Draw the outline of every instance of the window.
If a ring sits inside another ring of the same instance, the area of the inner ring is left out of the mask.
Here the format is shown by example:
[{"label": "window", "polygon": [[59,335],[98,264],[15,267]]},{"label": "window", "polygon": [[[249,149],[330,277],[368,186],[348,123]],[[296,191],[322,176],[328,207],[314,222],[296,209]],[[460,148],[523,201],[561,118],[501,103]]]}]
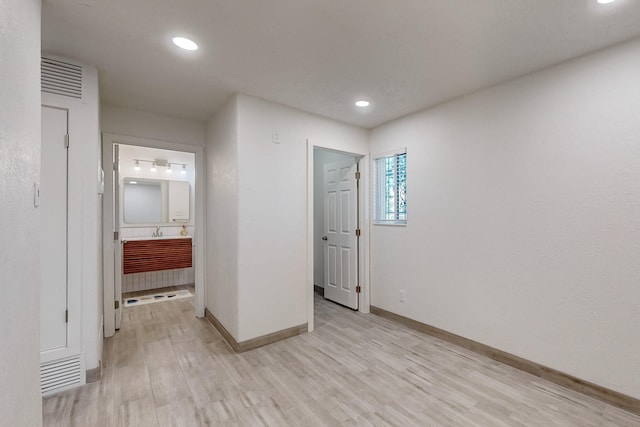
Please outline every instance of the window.
[{"label": "window", "polygon": [[373,198],[374,209],[373,218],[375,224],[406,224],[407,219],[406,202],[406,149],[392,151],[392,153],[384,154],[374,158],[373,163],[373,175],[374,179]]}]

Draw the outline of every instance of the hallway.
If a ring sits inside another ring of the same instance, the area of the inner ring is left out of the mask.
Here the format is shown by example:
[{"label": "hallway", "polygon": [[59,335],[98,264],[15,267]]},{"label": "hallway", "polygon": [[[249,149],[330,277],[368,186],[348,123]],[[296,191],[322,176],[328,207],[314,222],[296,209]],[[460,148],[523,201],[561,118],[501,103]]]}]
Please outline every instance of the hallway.
[{"label": "hallway", "polygon": [[639,426],[639,417],[376,316],[358,314],[329,302],[316,295],[316,331],[241,354],[235,354],[220,335],[208,322],[193,316],[193,298],[144,305],[125,309],[121,331],[105,342],[104,373],[102,381],[44,399],[44,426],[257,426],[335,426],[339,425],[384,426]]}]

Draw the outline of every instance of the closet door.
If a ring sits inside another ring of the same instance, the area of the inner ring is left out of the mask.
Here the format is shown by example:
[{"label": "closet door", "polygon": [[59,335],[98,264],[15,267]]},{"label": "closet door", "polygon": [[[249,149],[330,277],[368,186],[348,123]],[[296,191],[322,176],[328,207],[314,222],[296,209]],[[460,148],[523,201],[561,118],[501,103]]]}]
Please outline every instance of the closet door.
[{"label": "closet door", "polygon": [[55,350],[63,350],[68,346],[67,309],[68,261],[68,146],[68,110],[54,107],[42,106],[42,130],[40,204],[40,231],[41,295],[41,324],[40,345],[43,361],[47,359],[46,353],[60,353]]}]

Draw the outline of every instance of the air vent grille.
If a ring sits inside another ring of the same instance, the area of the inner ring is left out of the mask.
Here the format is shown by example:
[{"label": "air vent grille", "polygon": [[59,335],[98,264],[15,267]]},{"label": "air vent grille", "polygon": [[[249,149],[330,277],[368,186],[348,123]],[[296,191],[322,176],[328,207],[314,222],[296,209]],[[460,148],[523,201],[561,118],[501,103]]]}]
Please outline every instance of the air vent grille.
[{"label": "air vent grille", "polygon": [[41,61],[41,91],[45,92],[70,97],[80,99],[82,98],[82,67],[80,66],[48,58],[42,56]]},{"label": "air vent grille", "polygon": [[42,396],[58,390],[65,389],[73,385],[80,385],[82,380],[81,375],[81,367],[80,356],[73,356],[75,357],[55,361],[42,364],[40,369],[41,373],[41,388]]}]

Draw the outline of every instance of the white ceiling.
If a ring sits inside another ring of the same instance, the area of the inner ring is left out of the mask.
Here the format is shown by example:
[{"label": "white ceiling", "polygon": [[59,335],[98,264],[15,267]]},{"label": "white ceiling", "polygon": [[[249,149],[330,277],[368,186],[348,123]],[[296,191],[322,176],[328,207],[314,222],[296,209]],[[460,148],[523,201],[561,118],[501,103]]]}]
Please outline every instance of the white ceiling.
[{"label": "white ceiling", "polygon": [[[407,114],[477,90],[640,35],[640,0],[619,0],[609,5],[600,5],[593,0],[167,0],[43,0],[43,50],[77,59],[97,66],[100,73],[100,96],[103,103],[192,119],[207,120],[233,93],[241,92],[362,127],[370,128]],[[182,51],[169,42],[175,34],[190,37],[201,46],[197,52]],[[372,106],[358,110],[352,103],[359,98],[370,99]]]}]

